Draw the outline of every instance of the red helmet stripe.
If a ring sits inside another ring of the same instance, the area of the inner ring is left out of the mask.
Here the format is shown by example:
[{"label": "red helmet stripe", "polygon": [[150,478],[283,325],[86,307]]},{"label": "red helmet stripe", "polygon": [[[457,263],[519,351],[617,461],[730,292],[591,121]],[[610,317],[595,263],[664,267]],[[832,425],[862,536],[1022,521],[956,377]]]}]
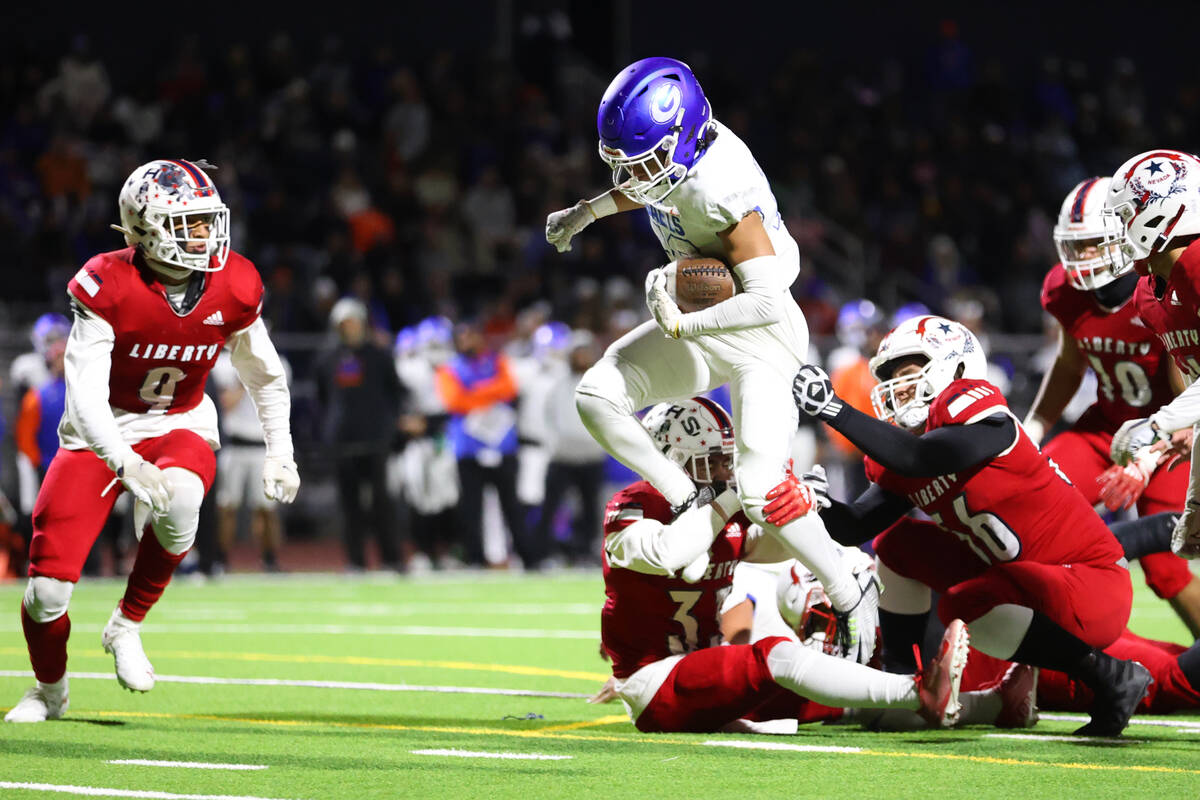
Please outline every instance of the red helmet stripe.
[{"label": "red helmet stripe", "polygon": [[1083,221],[1083,210],[1087,196],[1099,180],[1097,177],[1093,177],[1080,186],[1077,192],[1072,207],[1070,217],[1072,222],[1079,223]]},{"label": "red helmet stripe", "polygon": [[705,397],[697,396],[692,399],[706,408],[715,417],[722,428],[727,428],[732,431],[732,420],[722,407],[718,404]]},{"label": "red helmet stripe", "polygon": [[209,183],[205,177],[203,172],[192,163],[181,159],[168,159],[168,161],[177,165],[184,169],[192,178],[195,183],[197,188],[205,188],[209,186]]}]

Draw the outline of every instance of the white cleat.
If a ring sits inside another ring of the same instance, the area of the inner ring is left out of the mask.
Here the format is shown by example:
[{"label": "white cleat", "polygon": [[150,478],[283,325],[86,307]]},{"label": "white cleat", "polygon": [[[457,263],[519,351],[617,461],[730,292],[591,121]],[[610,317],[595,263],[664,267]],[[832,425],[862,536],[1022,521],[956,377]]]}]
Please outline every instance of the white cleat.
[{"label": "white cleat", "polygon": [[140,623],[129,620],[121,612],[119,607],[114,611],[102,634],[102,645],[104,650],[114,656],[116,676],[121,686],[131,691],[142,692],[150,691],[155,686],[155,677],[154,670],[145,653],[140,640]]},{"label": "white cleat", "polygon": [[1039,671],[1036,667],[1023,664],[1014,664],[1006,673],[998,689],[1002,703],[1002,708],[994,723],[998,728],[1030,728],[1035,726],[1039,718],[1039,710],[1037,706],[1037,690]]},{"label": "white cleat", "polygon": [[917,712],[934,728],[948,728],[957,723],[961,708],[959,697],[961,680],[967,662],[969,639],[967,628],[961,620],[955,619],[947,627],[936,657],[917,677],[920,707]]},{"label": "white cleat", "polygon": [[61,718],[67,710],[69,702],[68,679],[64,676],[60,681],[50,684],[38,682],[24,693],[21,699],[5,716],[5,722],[22,723],[39,722]]}]

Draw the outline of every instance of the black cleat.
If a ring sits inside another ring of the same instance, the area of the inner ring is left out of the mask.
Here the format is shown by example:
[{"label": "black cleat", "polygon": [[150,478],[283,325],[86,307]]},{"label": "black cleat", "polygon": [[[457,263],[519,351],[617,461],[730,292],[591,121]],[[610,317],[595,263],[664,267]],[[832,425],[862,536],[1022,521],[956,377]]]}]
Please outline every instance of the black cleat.
[{"label": "black cleat", "polygon": [[1146,695],[1148,688],[1153,681],[1151,674],[1141,663],[1117,659],[1101,654],[1102,661],[1097,666],[1097,685],[1092,687],[1095,693],[1095,699],[1089,711],[1092,720],[1074,732],[1077,736],[1112,737],[1119,736],[1127,725],[1141,699]]}]

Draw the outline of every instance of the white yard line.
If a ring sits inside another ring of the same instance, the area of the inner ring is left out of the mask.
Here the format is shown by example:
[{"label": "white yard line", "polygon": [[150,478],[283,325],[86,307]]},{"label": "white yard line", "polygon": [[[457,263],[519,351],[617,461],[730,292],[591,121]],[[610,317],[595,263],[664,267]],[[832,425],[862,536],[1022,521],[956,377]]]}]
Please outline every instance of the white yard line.
[{"label": "white yard line", "polygon": [[[265,634],[413,636],[525,639],[566,639],[599,640],[599,630],[571,630],[414,626],[326,624],[181,624],[168,623],[150,625],[144,628],[144,633],[157,634],[234,634],[257,635]],[[103,625],[73,625],[72,630],[76,632],[101,632]],[[0,632],[21,633],[20,625],[0,625]]]},{"label": "white yard line", "polygon": [[11,789],[31,791],[42,791],[87,796],[145,798],[149,800],[276,800],[272,798],[244,795],[185,794],[156,791],[106,788],[100,787],[0,781],[0,789]]},{"label": "white yard line", "polygon": [[107,764],[121,765],[144,766],[214,770],[254,771],[268,769],[267,765],[216,763],[181,761],[148,760],[143,759],[118,759],[106,761]]},{"label": "white yard line", "polygon": [[[213,685],[234,685],[380,691],[467,694],[576,699],[585,699],[591,696],[586,693],[556,692],[480,687],[434,686],[364,682],[276,679],[231,678],[199,676],[156,675],[156,682]],[[112,673],[70,672],[69,677],[73,680],[114,680],[116,676]],[[0,670],[0,677],[33,677],[29,671]]]},{"label": "white yard line", "polygon": [[470,758],[501,759],[532,760],[569,760],[574,756],[564,755],[554,755],[530,753],[503,753],[468,751],[453,749],[429,749],[427,750],[414,750],[409,752],[416,755],[440,756]]},{"label": "white yard line", "polygon": [[[1141,717],[1135,717],[1129,721],[1131,725],[1141,725],[1183,729],[1191,731],[1200,731],[1200,721],[1178,720],[1173,720],[1168,717],[1151,718]],[[1073,722],[1089,722],[1091,717],[1084,715],[1039,712],[1040,719]]]},{"label": "white yard line", "polygon": [[1113,738],[1109,739],[1083,736],[1040,734],[1014,734],[993,733],[989,734],[983,734],[983,738],[989,738],[1030,741],[1082,742],[1103,742],[1110,741],[1125,744],[1143,744],[1148,740],[1143,740],[1123,738]]},{"label": "white yard line", "polygon": [[837,753],[857,753],[862,752],[864,748],[856,747],[805,745],[800,745],[777,742],[763,742],[710,740],[704,742],[704,746],[745,749],[787,751]]}]

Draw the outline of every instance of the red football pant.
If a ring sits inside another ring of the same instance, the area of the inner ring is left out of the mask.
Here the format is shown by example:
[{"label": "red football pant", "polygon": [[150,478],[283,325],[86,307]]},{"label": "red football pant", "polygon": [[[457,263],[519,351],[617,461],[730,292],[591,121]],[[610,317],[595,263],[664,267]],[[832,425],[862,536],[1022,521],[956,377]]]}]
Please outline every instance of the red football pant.
[{"label": "red football pant", "polygon": [[1034,609],[1091,646],[1103,648],[1115,641],[1128,622],[1132,601],[1132,588],[1128,570],[1118,564],[1045,564],[1021,560],[986,565],[961,539],[931,523],[904,518],[874,539],[875,550],[882,563],[900,575],[923,583],[941,594],[938,607],[939,618],[946,624],[957,618],[969,624],[998,605],[1011,604]]},{"label": "red football pant", "polygon": [[[71,582],[78,582],[83,564],[110,513],[118,495],[125,489],[118,481],[103,497],[101,493],[116,476],[103,461],[89,450],[71,450],[59,449],[49,467],[36,500],[33,517],[34,530],[29,553],[29,575],[49,577]],[[133,446],[134,451],[160,468],[179,467],[190,470],[200,477],[207,493],[215,476],[215,453],[203,439],[191,431],[175,430],[163,436],[145,440]]]},{"label": "red football pant", "polygon": [[[83,564],[123,487],[118,482],[104,496],[100,495],[115,476],[98,456],[87,450],[75,451],[59,449],[51,463],[36,500],[33,517],[34,531],[30,546],[29,576],[77,582]],[[183,555],[175,556],[164,550],[151,530],[144,533],[121,607],[127,617],[139,622],[161,595]],[[201,478],[207,493],[215,474],[215,456],[210,446],[192,431],[179,430],[134,445],[135,452],[160,468],[179,467],[192,471]],[[30,619],[22,606],[22,624],[33,669],[39,682],[56,682],[65,674],[70,623],[68,615],[41,624]]]},{"label": "red football pant", "polygon": [[[1094,429],[1101,424],[1085,414],[1073,428],[1058,435],[1043,448],[1044,454],[1053,459],[1092,506],[1100,502],[1097,478],[1112,465],[1110,450],[1112,433]],[[1184,509],[1189,472],[1185,463],[1171,470],[1164,468],[1157,469],[1136,505],[1140,517],[1167,511],[1179,511]],[[1172,599],[1192,580],[1192,575],[1185,560],[1171,553],[1155,553],[1139,559],[1148,585],[1161,599]]]},{"label": "red football pant", "polygon": [[[1178,644],[1148,639],[1126,630],[1104,652],[1116,658],[1141,662],[1151,673],[1153,681],[1137,708],[1137,713],[1166,714],[1180,710],[1200,708],[1200,691],[1193,687],[1178,665],[1177,656],[1187,648]],[[1063,711],[1088,711],[1093,701],[1093,692],[1080,681],[1069,678],[1065,673],[1042,669],[1040,673],[1038,688],[1038,706],[1044,710]],[[990,689],[997,685],[1012,663],[996,659],[971,649],[961,687],[963,691]]]},{"label": "red football pant", "polygon": [[767,657],[772,648],[787,639],[783,637],[770,637],[750,645],[717,646],[689,653],[679,661],[635,723],[639,730],[645,732],[715,732],[737,719],[767,720],[774,719],[798,719],[801,723],[840,719],[843,710],[820,705],[793,693],[774,682],[767,666]]}]

